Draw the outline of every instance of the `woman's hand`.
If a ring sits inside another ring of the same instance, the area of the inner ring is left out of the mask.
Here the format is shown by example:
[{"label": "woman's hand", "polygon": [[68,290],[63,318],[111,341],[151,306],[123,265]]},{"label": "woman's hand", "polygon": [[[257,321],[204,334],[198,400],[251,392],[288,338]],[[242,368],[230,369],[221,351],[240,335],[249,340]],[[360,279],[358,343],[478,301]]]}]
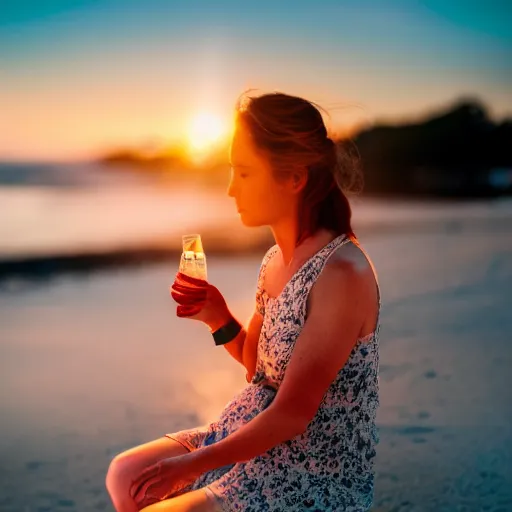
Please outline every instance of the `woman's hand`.
[{"label": "woman's hand", "polygon": [[196,279],[178,271],[175,280],[170,289],[172,298],[179,304],[177,308],[177,316],[201,321],[210,327],[212,332],[218,329],[224,325],[232,318],[224,298],[218,289],[204,280]]},{"label": "woman's hand", "polygon": [[184,488],[195,480],[200,474],[193,470],[190,464],[187,463],[187,455],[164,459],[146,468],[132,483],[130,487],[130,495],[140,509],[141,508],[179,494]]}]

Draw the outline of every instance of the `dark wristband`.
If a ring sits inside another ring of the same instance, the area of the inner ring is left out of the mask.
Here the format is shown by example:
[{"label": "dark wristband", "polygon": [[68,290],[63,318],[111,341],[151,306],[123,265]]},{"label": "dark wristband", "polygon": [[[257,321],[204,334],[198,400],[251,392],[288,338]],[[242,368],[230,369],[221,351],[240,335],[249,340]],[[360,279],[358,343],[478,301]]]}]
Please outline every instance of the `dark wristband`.
[{"label": "dark wristband", "polygon": [[222,327],[216,331],[212,333],[215,343],[217,346],[226,344],[235,339],[242,329],[241,325],[236,319],[232,318],[229,322]]}]

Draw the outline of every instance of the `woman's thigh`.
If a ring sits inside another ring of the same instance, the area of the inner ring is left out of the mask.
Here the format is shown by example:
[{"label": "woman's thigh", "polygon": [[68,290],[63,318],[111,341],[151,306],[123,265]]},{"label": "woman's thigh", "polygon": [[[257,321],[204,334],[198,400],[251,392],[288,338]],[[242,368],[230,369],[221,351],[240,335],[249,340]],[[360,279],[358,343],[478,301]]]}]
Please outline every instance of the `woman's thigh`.
[{"label": "woman's thigh", "polygon": [[220,508],[213,497],[203,489],[199,489],[168,500],[161,501],[142,509],[141,512],[221,512]]}]

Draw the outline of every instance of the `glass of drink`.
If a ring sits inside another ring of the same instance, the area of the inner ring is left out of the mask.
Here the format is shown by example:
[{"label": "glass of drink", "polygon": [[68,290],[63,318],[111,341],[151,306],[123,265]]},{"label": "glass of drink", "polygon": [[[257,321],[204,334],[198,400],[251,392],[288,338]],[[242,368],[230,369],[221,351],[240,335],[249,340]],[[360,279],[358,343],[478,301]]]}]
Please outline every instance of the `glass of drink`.
[{"label": "glass of drink", "polygon": [[207,280],[207,270],[205,254],[203,248],[200,234],[188,234],[182,236],[182,252],[179,270],[180,272],[196,279]]}]

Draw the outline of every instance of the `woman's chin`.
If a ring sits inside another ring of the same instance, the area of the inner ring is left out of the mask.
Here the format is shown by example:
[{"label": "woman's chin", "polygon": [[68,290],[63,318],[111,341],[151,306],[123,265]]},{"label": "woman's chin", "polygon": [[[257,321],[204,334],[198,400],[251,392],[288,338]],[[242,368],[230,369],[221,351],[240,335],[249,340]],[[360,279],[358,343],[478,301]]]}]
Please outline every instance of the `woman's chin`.
[{"label": "woman's chin", "polygon": [[260,222],[257,222],[257,220],[248,215],[247,212],[239,212],[239,216],[241,221],[244,226],[249,227],[258,227],[264,225]]},{"label": "woman's chin", "polygon": [[242,214],[240,214],[240,219],[242,223],[245,227],[252,227],[253,225],[247,217]]}]

